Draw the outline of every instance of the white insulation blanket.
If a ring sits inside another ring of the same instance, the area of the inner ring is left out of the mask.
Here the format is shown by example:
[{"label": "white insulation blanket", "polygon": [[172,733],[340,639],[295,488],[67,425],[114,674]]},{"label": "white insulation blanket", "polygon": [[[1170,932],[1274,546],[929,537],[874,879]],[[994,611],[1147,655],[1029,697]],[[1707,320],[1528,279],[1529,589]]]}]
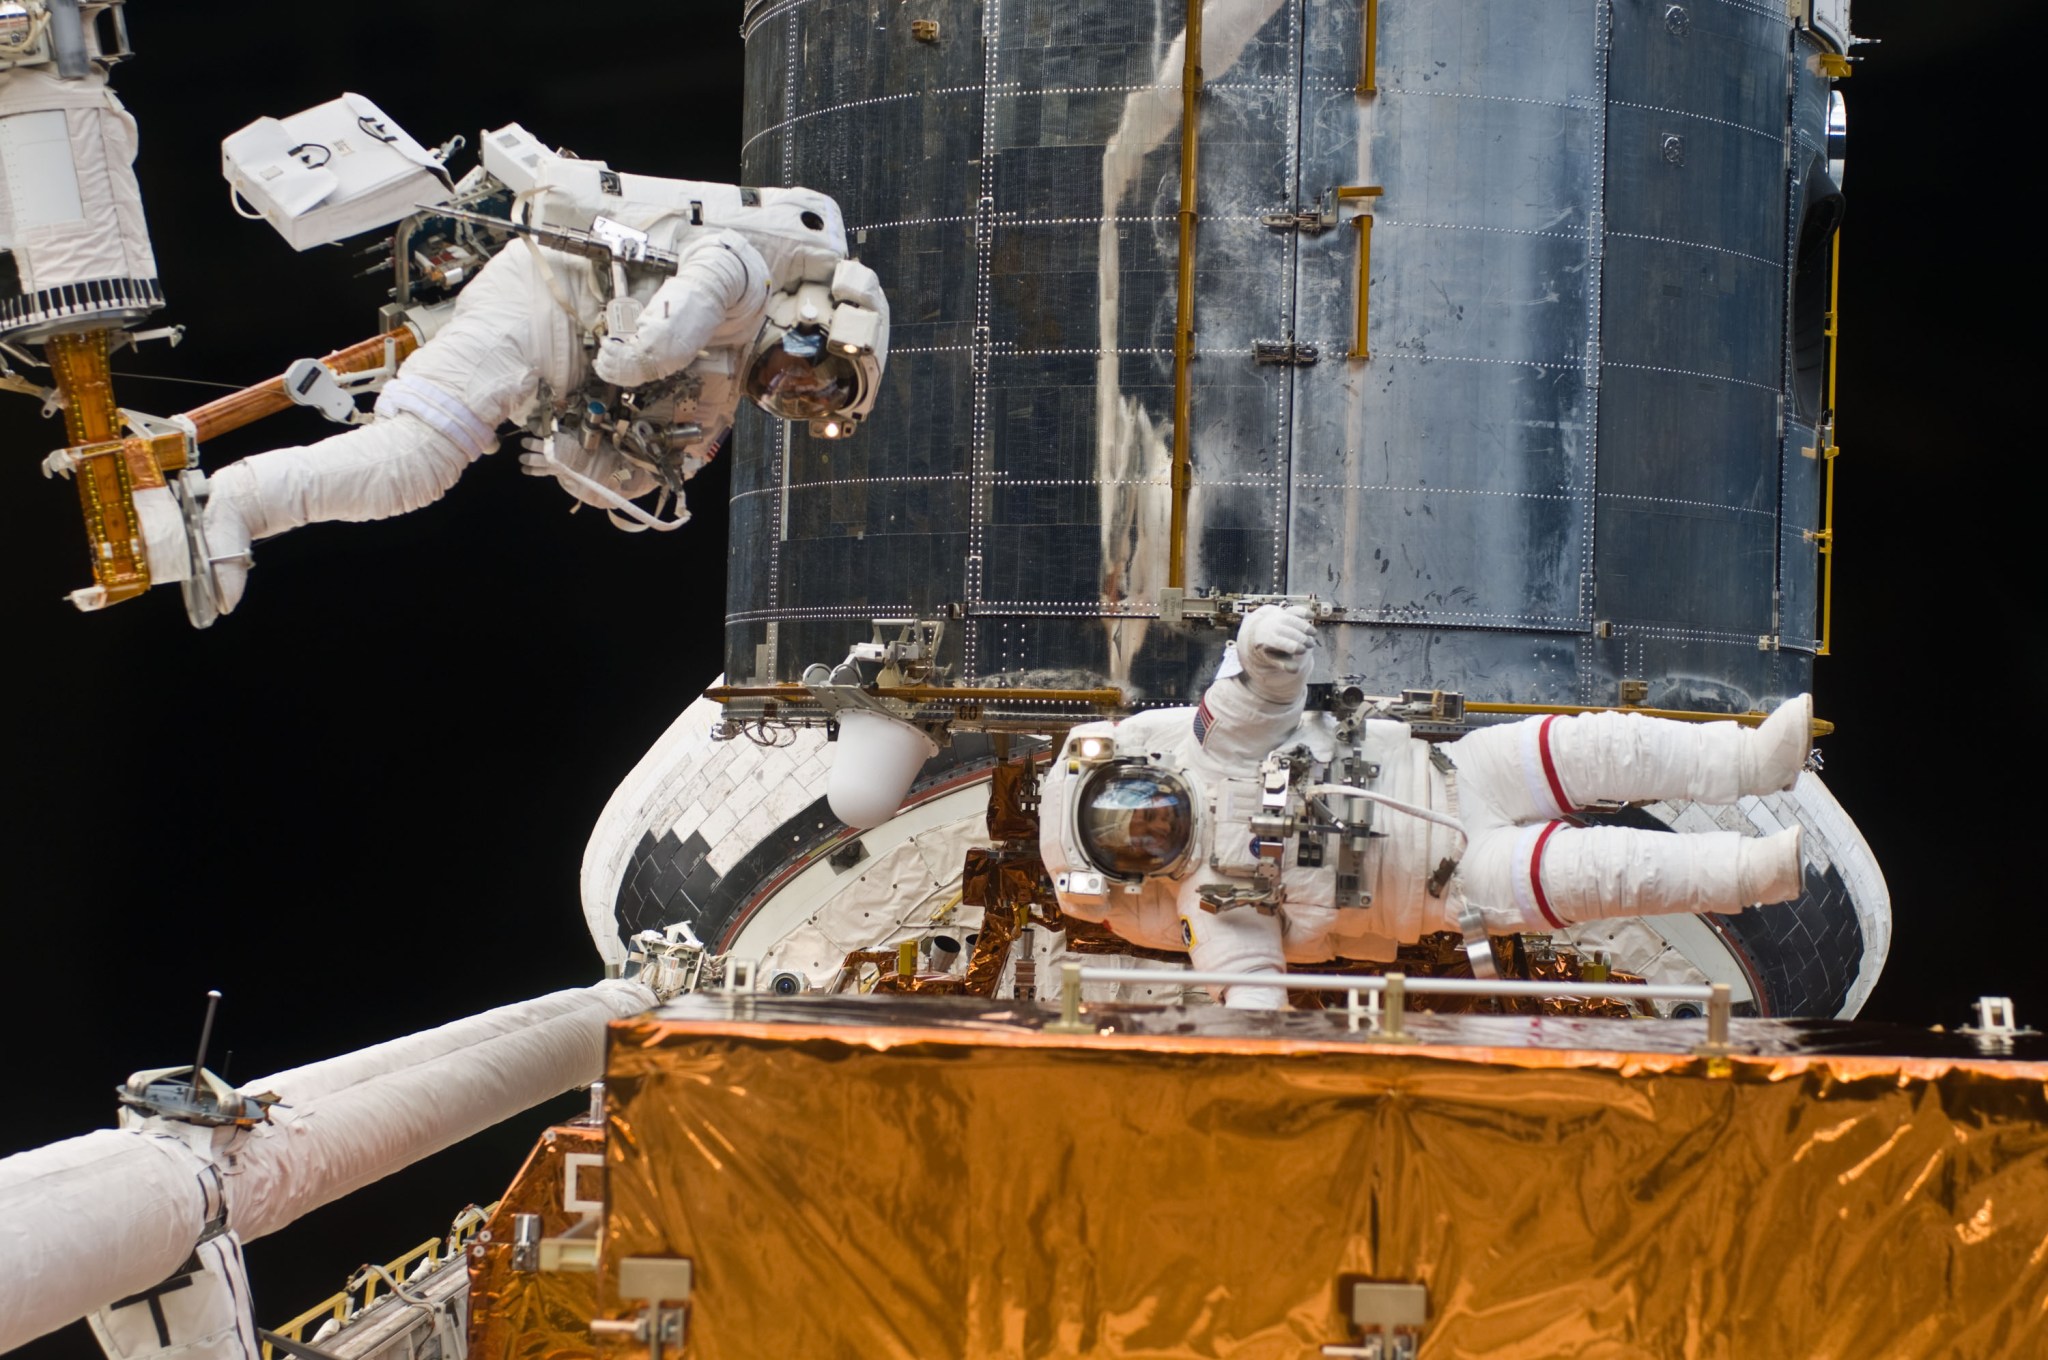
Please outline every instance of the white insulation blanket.
[{"label": "white insulation blanket", "polygon": [[111,1301],[149,1288],[175,1272],[189,1257],[208,1219],[207,1166],[201,1157],[177,1141],[128,1130],[101,1130],[0,1160],[0,1352],[70,1322]]},{"label": "white insulation blanket", "polygon": [[558,992],[330,1060],[276,1074],[244,1087],[249,1092],[274,1091],[281,1099],[271,1123],[232,1143],[222,1160],[227,1176],[229,1227],[246,1243],[279,1229],[312,1210],[603,1073],[604,1027],[611,1020],[641,1013],[656,1004],[652,993],[637,983],[612,980],[587,989]]},{"label": "white insulation blanket", "polygon": [[100,1131],[0,1160],[0,1352],[162,1282],[188,1260],[213,1211],[209,1193],[217,1164],[225,1186],[229,1229],[245,1241],[276,1231],[302,1215],[601,1074],[606,1024],[651,1008],[654,996],[635,982],[610,981],[511,1005],[412,1036],[247,1083],[242,1090],[279,1095],[272,1123],[235,1136],[206,1152],[154,1131],[166,1127],[153,1118],[129,1129]]}]

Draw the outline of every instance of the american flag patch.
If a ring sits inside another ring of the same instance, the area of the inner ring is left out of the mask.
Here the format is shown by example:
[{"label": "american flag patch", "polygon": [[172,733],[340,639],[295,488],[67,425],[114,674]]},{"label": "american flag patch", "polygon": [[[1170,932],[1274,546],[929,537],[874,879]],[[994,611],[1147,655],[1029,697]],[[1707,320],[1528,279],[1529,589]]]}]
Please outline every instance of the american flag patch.
[{"label": "american flag patch", "polygon": [[1213,721],[1213,716],[1208,707],[1205,696],[1196,708],[1193,718],[1193,731],[1198,743],[1205,745],[1207,733]]}]

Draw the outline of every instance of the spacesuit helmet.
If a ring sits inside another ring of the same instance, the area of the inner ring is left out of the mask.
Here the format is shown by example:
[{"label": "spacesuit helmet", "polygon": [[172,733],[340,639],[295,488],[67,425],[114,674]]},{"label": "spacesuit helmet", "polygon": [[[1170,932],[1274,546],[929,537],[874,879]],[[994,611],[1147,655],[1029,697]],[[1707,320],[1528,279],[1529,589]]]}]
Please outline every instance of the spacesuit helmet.
[{"label": "spacesuit helmet", "polygon": [[1084,779],[1075,797],[1074,825],[1081,852],[1100,872],[1125,879],[1172,873],[1185,863],[1194,843],[1194,797],[1186,780],[1172,771],[1139,761],[1117,761],[1098,767]]},{"label": "spacesuit helmet", "polygon": [[762,326],[746,358],[742,384],[746,396],[774,418],[808,422],[812,436],[834,440],[850,436],[874,408],[886,362],[888,339],[888,303],[874,272],[854,259],[834,258],[830,264],[820,255],[805,264],[810,273],[785,283],[771,294]]}]

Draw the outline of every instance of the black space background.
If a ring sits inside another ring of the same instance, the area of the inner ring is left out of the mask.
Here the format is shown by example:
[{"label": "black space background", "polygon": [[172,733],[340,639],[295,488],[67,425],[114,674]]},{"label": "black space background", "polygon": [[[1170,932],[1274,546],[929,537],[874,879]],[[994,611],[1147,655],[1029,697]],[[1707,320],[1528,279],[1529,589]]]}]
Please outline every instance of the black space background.
[{"label": "black space background", "polygon": [[[481,462],[441,504],[392,522],[307,529],[264,547],[245,607],[207,633],[192,632],[172,591],[87,618],[60,598],[89,579],[74,492],[35,468],[64,435],[26,398],[0,396],[0,593],[6,684],[0,957],[10,1095],[2,1153],[110,1123],[113,1084],[134,1068],[188,1061],[206,987],[227,993],[215,1049],[246,1079],[596,976],[577,902],[577,868],[590,827],[615,783],[720,667],[724,539],[722,467],[692,484],[698,518],[675,536],[623,536],[502,456]],[[1825,746],[1828,780],[1873,844],[1895,896],[1896,930],[1888,970],[1865,1016],[1918,1025],[1959,1022],[1977,994],[2012,994],[2023,1020],[2046,1021],[2035,689],[2042,676],[2038,389],[2039,258],[2024,200],[2036,140],[2024,58],[2044,36],[2021,0],[1973,5],[1857,0],[1857,29],[1879,39],[1849,82],[1835,656],[1819,663],[1819,710],[1842,728]],[[139,169],[172,321],[190,328],[183,347],[117,356],[116,371],[246,384],[371,333],[384,286],[336,249],[295,255],[263,225],[234,218],[218,170],[218,139],[255,116],[288,114],[349,88],[371,96],[424,143],[510,121],[623,170],[724,181],[737,179],[742,99],[738,3],[506,4],[361,12],[248,0],[132,5],[133,60],[114,83],[143,128]],[[317,1214],[249,1251],[260,1318],[274,1324],[330,1293],[358,1262],[391,1257],[502,1190],[546,1116],[536,1111]],[[208,447],[208,466],[330,430],[297,410]],[[124,405],[182,411],[216,393],[137,377],[116,382]],[[77,1326],[21,1352],[35,1357],[97,1354]]]}]

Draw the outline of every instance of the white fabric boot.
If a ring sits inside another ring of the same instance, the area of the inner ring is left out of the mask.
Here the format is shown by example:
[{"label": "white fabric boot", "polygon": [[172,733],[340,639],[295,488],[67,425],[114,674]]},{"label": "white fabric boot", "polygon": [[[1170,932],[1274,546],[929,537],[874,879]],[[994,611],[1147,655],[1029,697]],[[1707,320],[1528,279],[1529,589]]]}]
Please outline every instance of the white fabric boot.
[{"label": "white fabric boot", "polygon": [[248,574],[253,565],[252,535],[233,495],[225,492],[216,477],[206,501],[203,519],[207,552],[212,565],[218,608],[222,614],[233,612],[245,590]]},{"label": "white fabric boot", "polygon": [[1753,738],[1745,747],[1745,792],[1758,794],[1774,791],[1789,791],[1794,785],[1810,754],[1814,702],[1809,694],[1801,694],[1780,704],[1752,733]]},{"label": "white fabric boot", "polygon": [[1796,900],[1803,892],[1803,868],[1800,850],[1802,827],[1796,826],[1767,837],[1743,839],[1738,864],[1737,889],[1745,903],[1770,904]]}]

